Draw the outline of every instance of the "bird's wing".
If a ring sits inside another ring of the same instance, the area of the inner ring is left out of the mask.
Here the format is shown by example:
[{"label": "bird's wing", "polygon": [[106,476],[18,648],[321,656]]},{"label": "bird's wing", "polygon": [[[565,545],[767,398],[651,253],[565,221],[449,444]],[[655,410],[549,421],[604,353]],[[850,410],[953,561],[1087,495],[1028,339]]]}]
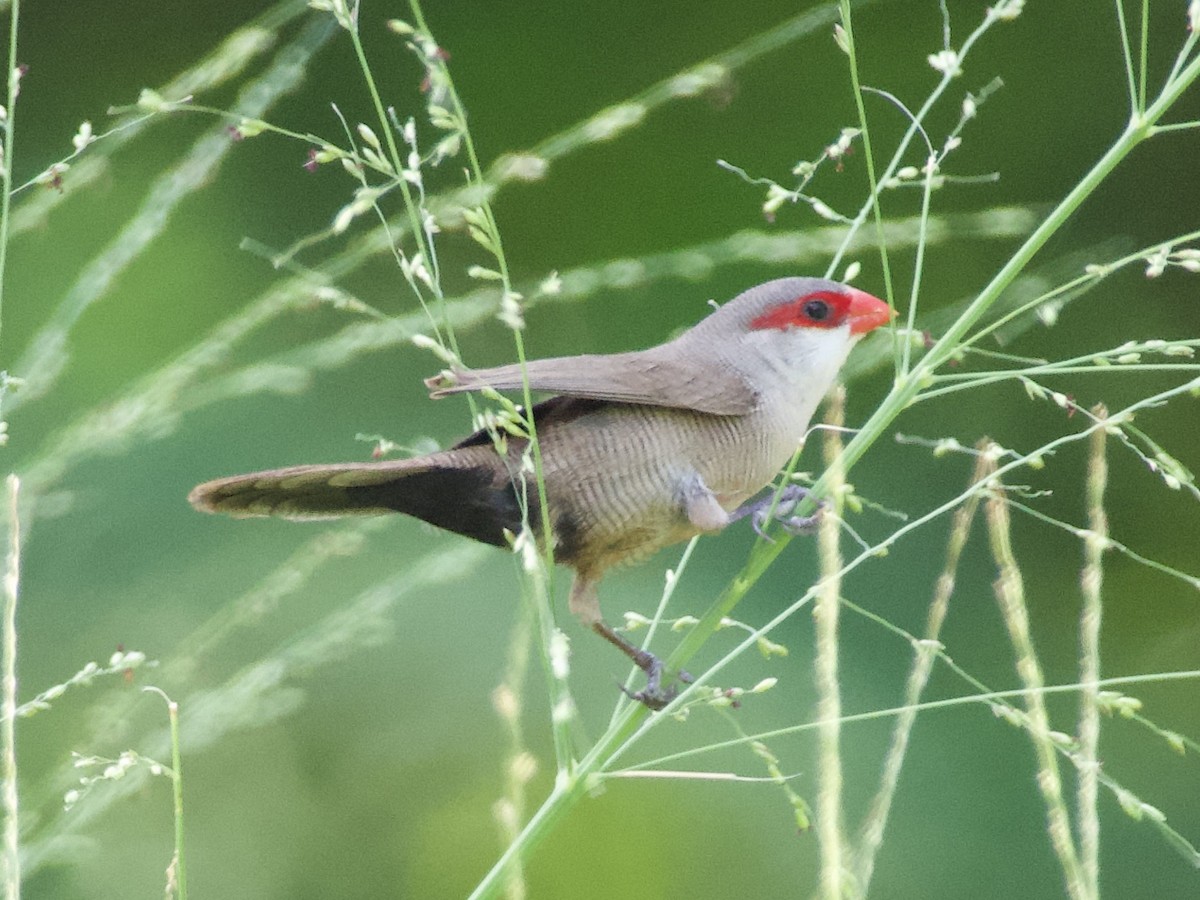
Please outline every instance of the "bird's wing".
[{"label": "bird's wing", "polygon": [[746,415],[754,409],[757,401],[755,392],[740,374],[714,359],[678,361],[650,351],[605,355],[585,355],[529,361],[522,372],[521,365],[513,364],[485,369],[460,369],[450,374],[427,379],[426,384],[434,398],[491,387],[497,390],[517,390],[523,387],[523,376],[528,378],[530,389],[583,398],[686,409],[717,415]]}]

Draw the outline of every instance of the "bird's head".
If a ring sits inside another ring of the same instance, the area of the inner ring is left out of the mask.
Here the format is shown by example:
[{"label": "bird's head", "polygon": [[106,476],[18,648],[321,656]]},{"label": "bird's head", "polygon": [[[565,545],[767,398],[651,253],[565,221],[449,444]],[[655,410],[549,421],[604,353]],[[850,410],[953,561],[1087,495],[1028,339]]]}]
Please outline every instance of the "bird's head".
[{"label": "bird's head", "polygon": [[772,280],[746,291],[709,316],[695,330],[709,332],[708,342],[718,335],[724,335],[718,354],[722,362],[738,371],[765,403],[772,397],[789,408],[803,407],[804,419],[832,385],[852,346],[860,337],[892,320],[893,310],[883,301],[854,287],[824,279],[800,277]]}]

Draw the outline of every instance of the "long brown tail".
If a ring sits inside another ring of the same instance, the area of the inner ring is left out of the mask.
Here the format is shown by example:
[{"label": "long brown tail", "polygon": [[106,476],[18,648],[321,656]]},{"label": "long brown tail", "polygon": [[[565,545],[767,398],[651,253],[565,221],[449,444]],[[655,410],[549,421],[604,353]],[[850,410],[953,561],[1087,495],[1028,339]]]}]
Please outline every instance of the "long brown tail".
[{"label": "long brown tail", "polygon": [[514,490],[500,460],[491,447],[448,451],[418,458],[374,463],[352,463],[296,466],[222,478],[199,485],[190,492],[188,500],[197,510],[240,517],[270,516],[296,520],[328,519],[354,515],[372,515],[400,512],[479,541],[502,546],[507,545],[506,530],[514,535],[521,529],[521,514]]}]

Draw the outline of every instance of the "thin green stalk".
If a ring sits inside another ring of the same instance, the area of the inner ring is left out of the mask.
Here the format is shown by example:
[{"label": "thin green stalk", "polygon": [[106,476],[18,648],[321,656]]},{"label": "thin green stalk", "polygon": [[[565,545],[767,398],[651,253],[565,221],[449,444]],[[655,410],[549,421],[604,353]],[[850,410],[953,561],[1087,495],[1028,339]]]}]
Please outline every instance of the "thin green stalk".
[{"label": "thin green stalk", "polygon": [[3,321],[2,315],[9,234],[11,199],[13,179],[12,170],[14,159],[15,119],[21,74],[17,61],[18,33],[20,0],[11,0],[10,19],[6,113],[3,129],[3,144],[0,148],[0,224],[0,327]]},{"label": "thin green stalk", "polygon": [[[1037,783],[1045,804],[1049,839],[1060,865],[1069,897],[1073,900],[1091,900],[1079,860],[1063,795],[1058,759],[1043,693],[1044,678],[1031,637],[1022,576],[1011,545],[1011,529],[1007,506],[999,479],[993,473],[991,482],[994,486],[985,508],[992,551],[999,573],[993,585],[1016,657],[1016,669],[1026,692],[1024,697],[1029,726],[1027,730],[1033,745],[1037,762]],[[988,453],[984,458],[991,461],[989,473],[995,472],[994,456]]]},{"label": "thin green stalk", "polygon": [[174,834],[174,852],[172,861],[168,869],[167,896],[173,895],[179,900],[187,900],[186,873],[186,858],[184,850],[184,818],[180,731],[179,724],[179,705],[159,688],[151,686],[143,688],[144,691],[156,694],[162,698],[167,705],[169,728],[169,736],[172,760],[170,771],[167,773],[172,783]]},{"label": "thin green stalk", "polygon": [[179,706],[175,701],[168,701],[168,711],[170,727],[170,736],[172,751],[172,789],[174,817],[175,852],[175,870],[178,900],[187,900],[186,861],[184,845],[183,788],[181,761],[181,747],[179,721]]},{"label": "thin green stalk", "polygon": [[1148,74],[1147,76],[1149,50],[1148,46],[1149,36],[1149,0],[1142,0],[1142,14],[1140,35],[1138,89],[1137,108],[1139,112],[1145,109],[1146,101]]},{"label": "thin green stalk", "polygon": [[[875,167],[870,130],[868,126],[862,87],[860,81],[852,18],[852,3],[848,0],[840,0],[840,15],[846,39],[846,50],[853,97],[855,102],[863,146],[863,156],[867,173],[869,192],[872,201],[872,207],[882,274],[884,282],[884,296],[894,309],[895,298],[886,241],[884,239],[883,215],[879,199],[879,185]],[[918,249],[923,246],[923,242],[918,242]]]},{"label": "thin green stalk", "polygon": [[[535,610],[529,602],[519,605],[509,642],[503,679],[492,694],[493,707],[501,721],[508,740],[507,762],[504,767],[504,793],[493,807],[502,842],[505,847],[516,839],[525,816],[527,784],[533,773],[533,759],[526,746],[522,722],[523,705],[522,695],[527,673]],[[527,895],[521,860],[516,859],[508,869],[506,890],[507,900],[522,900]]]},{"label": "thin green stalk", "polygon": [[816,808],[816,827],[820,856],[820,893],[827,900],[843,900],[848,868],[842,810],[843,776],[840,753],[841,704],[838,671],[838,628],[843,562],[839,547],[844,475],[839,466],[841,446],[841,428],[844,424],[845,389],[839,386],[831,396],[825,422],[832,427],[824,432],[823,454],[830,480],[834,509],[822,519],[818,534],[818,554],[821,576],[814,609],[816,650],[814,665],[814,678],[817,697],[818,743],[818,792]]},{"label": "thin green stalk", "polygon": [[[1077,788],[1080,852],[1085,883],[1093,900],[1099,899],[1099,858],[1100,824],[1097,804],[1098,796],[1100,718],[1099,683],[1101,674],[1100,649],[1102,614],[1103,555],[1108,546],[1108,525],[1104,502],[1108,473],[1106,456],[1107,434],[1102,428],[1092,434],[1086,492],[1088,506],[1089,530],[1083,543],[1085,562],[1081,577],[1083,604],[1080,620],[1080,667],[1079,776]],[[1107,411],[1102,404],[1092,409],[1096,420],[1102,422],[1107,418]]]},{"label": "thin green stalk", "polygon": [[1139,85],[1134,69],[1133,53],[1124,8],[1124,0],[1114,0],[1115,9],[1120,37],[1128,91],[1131,117],[1137,115],[1140,110],[1144,108],[1144,95],[1139,102]]},{"label": "thin green stalk", "polygon": [[20,480],[14,473],[7,477],[9,500],[8,517],[9,539],[8,557],[4,580],[3,645],[3,671],[0,706],[3,718],[0,724],[0,754],[2,758],[4,827],[3,846],[5,900],[20,900],[19,802],[15,745],[16,696],[17,692],[16,665],[17,646],[16,633],[16,612],[19,590],[21,541],[19,508]]}]

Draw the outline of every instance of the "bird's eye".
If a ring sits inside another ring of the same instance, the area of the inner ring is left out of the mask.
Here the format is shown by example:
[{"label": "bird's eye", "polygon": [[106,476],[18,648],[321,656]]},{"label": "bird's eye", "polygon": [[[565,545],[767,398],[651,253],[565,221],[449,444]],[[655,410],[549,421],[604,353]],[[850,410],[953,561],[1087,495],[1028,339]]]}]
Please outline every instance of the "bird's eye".
[{"label": "bird's eye", "polygon": [[805,303],[803,310],[806,317],[814,322],[821,322],[828,318],[831,313],[830,306],[826,301],[819,299],[812,299]]}]

